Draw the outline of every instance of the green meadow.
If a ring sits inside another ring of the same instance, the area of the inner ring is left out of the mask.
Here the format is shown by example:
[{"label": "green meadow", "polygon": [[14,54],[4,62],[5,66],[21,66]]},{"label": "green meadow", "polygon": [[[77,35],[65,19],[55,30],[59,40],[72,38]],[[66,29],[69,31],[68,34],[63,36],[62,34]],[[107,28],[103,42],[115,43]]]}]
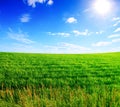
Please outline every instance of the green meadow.
[{"label": "green meadow", "polygon": [[19,53],[9,53],[1,52],[0,55],[0,107],[120,107],[120,52],[112,53],[90,54],[41,54]]}]

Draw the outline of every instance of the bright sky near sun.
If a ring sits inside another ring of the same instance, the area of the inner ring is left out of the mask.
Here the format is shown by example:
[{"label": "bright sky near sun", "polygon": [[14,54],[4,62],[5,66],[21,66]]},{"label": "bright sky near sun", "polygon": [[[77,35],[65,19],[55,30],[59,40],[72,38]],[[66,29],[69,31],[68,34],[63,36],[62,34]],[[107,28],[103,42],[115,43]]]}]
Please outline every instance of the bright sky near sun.
[{"label": "bright sky near sun", "polygon": [[7,52],[31,52],[36,53],[34,52],[41,53],[86,53],[103,52],[107,52],[120,51],[120,0],[0,0],[0,51]]}]

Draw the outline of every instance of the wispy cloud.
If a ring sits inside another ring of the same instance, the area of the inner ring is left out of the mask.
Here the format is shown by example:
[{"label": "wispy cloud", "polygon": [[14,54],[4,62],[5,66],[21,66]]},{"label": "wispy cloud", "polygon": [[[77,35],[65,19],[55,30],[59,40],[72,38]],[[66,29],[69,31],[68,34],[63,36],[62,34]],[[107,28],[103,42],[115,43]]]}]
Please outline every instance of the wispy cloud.
[{"label": "wispy cloud", "polygon": [[32,50],[34,50],[33,46],[26,44],[14,43],[11,45],[13,46],[13,50],[16,52],[35,52]]},{"label": "wispy cloud", "polygon": [[66,37],[70,37],[71,35],[76,36],[88,36],[94,33],[88,31],[88,29],[84,29],[86,30],[84,31],[73,30],[73,31],[68,33],[64,32],[59,32],[55,33],[51,32],[47,32],[48,35],[57,36]]},{"label": "wispy cloud", "polygon": [[82,32],[77,30],[73,30],[73,34],[76,36],[87,36],[92,34],[92,32],[89,32],[87,28],[86,30]]},{"label": "wispy cloud", "polygon": [[48,52],[53,53],[84,53],[90,51],[91,49],[86,47],[74,44],[62,42],[63,43],[58,43],[57,45],[49,46],[51,45],[47,46],[47,44],[45,47]]},{"label": "wispy cloud", "polygon": [[113,43],[109,42],[101,41],[102,42],[93,43],[92,46],[97,47],[107,46]]},{"label": "wispy cloud", "polygon": [[27,0],[28,5],[33,7],[34,9],[36,7],[36,3],[40,3],[41,4],[46,3],[48,5],[53,5],[54,1],[53,3],[53,0]]},{"label": "wispy cloud", "polygon": [[70,33],[60,32],[56,33],[48,32],[48,35],[56,36],[69,37],[70,35]]},{"label": "wispy cloud", "polygon": [[67,48],[73,51],[74,48],[74,50],[83,51],[90,50],[90,49],[79,45],[68,43],[62,43],[62,46]]},{"label": "wispy cloud", "polygon": [[105,32],[102,30],[100,31],[94,32],[98,35],[103,34]]},{"label": "wispy cloud", "polygon": [[119,23],[120,25],[120,21],[118,21],[113,25],[114,27],[117,26]]},{"label": "wispy cloud", "polygon": [[29,20],[31,19],[29,14],[23,14],[21,18],[20,19],[21,22],[24,23],[31,21]]},{"label": "wispy cloud", "polygon": [[111,49],[110,51],[113,52],[120,52],[120,46],[112,48]]},{"label": "wispy cloud", "polygon": [[112,34],[114,35],[109,35],[108,38],[113,38],[120,37],[120,34]]},{"label": "wispy cloud", "polygon": [[66,23],[77,23],[77,19],[73,17],[69,17],[66,21]]},{"label": "wispy cloud", "polygon": [[114,17],[112,20],[112,21],[116,21],[120,20],[120,17]]},{"label": "wispy cloud", "polygon": [[9,38],[17,41],[22,43],[29,44],[34,43],[35,42],[27,38],[30,37],[25,33],[20,30],[18,32],[14,32],[10,27],[9,30],[7,33]]},{"label": "wispy cloud", "polygon": [[120,42],[120,38],[115,38],[117,39],[114,39],[111,41],[115,43]]},{"label": "wispy cloud", "polygon": [[108,42],[109,41],[102,41],[95,43],[92,44],[92,46],[97,47],[108,46],[114,43],[116,43],[120,42],[120,38],[115,38],[117,39],[112,39],[112,40]]},{"label": "wispy cloud", "polygon": [[119,25],[120,23],[120,17],[115,17],[111,20],[115,22],[113,25],[115,27]]},{"label": "wispy cloud", "polygon": [[120,27],[118,28],[113,32],[117,33],[115,32],[120,32]]},{"label": "wispy cloud", "polygon": [[92,9],[88,8],[84,10],[83,9],[83,13],[86,13],[90,11]]},{"label": "wispy cloud", "polygon": [[31,53],[42,53],[43,52],[41,48],[39,47],[43,47],[41,45],[37,43],[38,44],[28,44],[18,43],[14,42],[16,43],[13,43],[9,44],[11,43],[5,44],[3,44],[2,47],[0,45],[0,52],[2,50],[4,52],[23,52],[26,53],[24,52]]}]

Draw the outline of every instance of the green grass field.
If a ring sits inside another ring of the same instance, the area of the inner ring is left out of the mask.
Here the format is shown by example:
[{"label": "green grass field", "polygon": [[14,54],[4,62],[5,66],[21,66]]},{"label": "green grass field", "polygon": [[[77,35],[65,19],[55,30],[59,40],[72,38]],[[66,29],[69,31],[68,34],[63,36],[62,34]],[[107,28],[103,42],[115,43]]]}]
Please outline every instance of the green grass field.
[{"label": "green grass field", "polygon": [[39,54],[11,53],[7,53],[1,52],[0,55],[0,107],[120,107],[120,53],[114,53],[94,54]]}]

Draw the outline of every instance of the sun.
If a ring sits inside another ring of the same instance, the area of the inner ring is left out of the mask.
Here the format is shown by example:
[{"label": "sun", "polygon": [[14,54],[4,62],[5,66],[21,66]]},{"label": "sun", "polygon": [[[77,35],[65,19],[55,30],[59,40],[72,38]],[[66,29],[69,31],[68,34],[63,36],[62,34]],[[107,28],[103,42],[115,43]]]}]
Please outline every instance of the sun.
[{"label": "sun", "polygon": [[96,0],[93,4],[93,8],[95,12],[101,15],[105,15],[111,12],[112,6],[112,2],[111,4],[110,0]]}]

